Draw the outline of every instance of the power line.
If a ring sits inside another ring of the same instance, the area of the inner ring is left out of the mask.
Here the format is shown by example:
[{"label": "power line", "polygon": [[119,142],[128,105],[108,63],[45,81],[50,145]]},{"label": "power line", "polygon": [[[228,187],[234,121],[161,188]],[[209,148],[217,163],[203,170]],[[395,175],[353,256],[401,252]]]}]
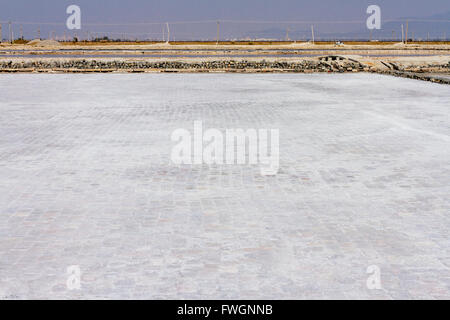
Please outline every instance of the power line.
[{"label": "power line", "polygon": [[[256,24],[354,24],[365,23],[365,20],[325,20],[327,21],[319,20],[307,20],[285,21],[274,21],[264,20],[260,21],[256,20],[230,20],[224,19],[222,20],[203,20],[181,21],[168,21],[169,24],[191,24],[214,23],[220,22],[227,23]],[[152,22],[146,21],[148,22],[120,23],[91,23],[87,22],[82,24],[88,26],[128,26],[151,25],[163,25],[168,22]],[[40,22],[18,21],[13,22],[17,24],[32,25],[65,25],[65,21],[61,22]],[[440,19],[439,20],[433,19],[408,19],[409,22],[422,22],[445,23],[449,23],[450,20]],[[403,22],[405,19],[384,19],[383,23],[392,22]],[[8,23],[9,21],[4,22],[0,20],[0,23]]]},{"label": "power line", "polygon": [[[99,22],[91,23],[83,23],[83,26],[103,27],[110,30],[126,30],[126,28],[107,28],[110,27],[124,27],[128,26],[143,27],[147,26],[149,31],[159,30],[163,29],[162,36],[164,41],[171,41],[169,25],[183,25],[212,24],[203,28],[200,32],[208,32],[208,39],[214,40],[214,30],[213,23],[217,24],[217,33],[215,39],[218,44],[221,35],[220,32],[221,23],[226,24],[259,24],[263,25],[265,24],[278,25],[286,31],[286,39],[289,40],[289,32],[291,36],[295,35],[295,29],[305,28],[307,30],[310,25],[313,39],[315,42],[314,26],[328,25],[343,24],[365,24],[366,20],[361,20],[311,21],[307,20],[287,21],[274,21],[266,20],[262,21],[254,20],[230,20],[224,19],[222,20],[199,20],[183,21],[161,22],[145,22],[123,23],[103,23]],[[0,22],[0,26],[3,23],[9,25],[9,34],[4,38],[13,41],[14,39],[12,27],[13,23],[20,26],[20,35],[23,36],[22,25],[36,25],[38,32],[38,38],[40,38],[40,27],[45,26],[55,26],[55,28],[47,28],[45,29],[56,30],[56,26],[65,26],[65,22],[32,22],[12,21]],[[406,32],[402,29],[402,42],[408,42],[408,24],[421,22],[425,23],[450,23],[450,20],[434,19],[409,19],[405,22],[405,19],[383,19],[383,23],[398,22],[406,23]],[[157,35],[161,36],[161,32],[141,32],[136,32],[93,31],[96,33],[109,34],[117,34],[138,36],[145,35],[150,36]],[[189,27],[175,27],[174,30],[177,36],[185,37],[187,35],[194,37],[195,33],[187,31]],[[294,25],[306,25],[295,27],[283,26],[287,24]],[[411,24],[411,29],[415,30],[417,36],[417,27]],[[222,31],[222,38],[224,38],[226,33]],[[54,38],[54,32],[50,37]],[[392,37],[393,41],[395,37],[393,33]],[[165,33],[167,28],[167,38]],[[178,28],[182,32],[177,32]],[[153,28],[151,26],[160,26]],[[343,38],[344,34],[339,36]]]}]

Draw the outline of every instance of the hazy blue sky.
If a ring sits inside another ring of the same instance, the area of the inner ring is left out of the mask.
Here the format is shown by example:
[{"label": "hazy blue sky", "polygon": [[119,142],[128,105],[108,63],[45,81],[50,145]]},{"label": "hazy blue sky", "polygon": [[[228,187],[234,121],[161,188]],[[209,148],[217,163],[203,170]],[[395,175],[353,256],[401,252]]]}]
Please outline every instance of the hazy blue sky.
[{"label": "hazy blue sky", "polygon": [[[365,10],[369,4],[378,4],[382,9],[382,18],[387,19],[406,17],[426,17],[444,13],[450,11],[450,0],[332,0],[317,0],[313,1],[297,0],[168,0],[161,1],[147,0],[32,0],[0,0],[0,21],[7,21],[12,20],[17,25],[22,24],[25,34],[30,33],[37,28],[33,23],[41,23],[41,28],[43,33],[53,30],[57,32],[62,32],[64,23],[67,17],[65,10],[69,4],[78,4],[82,10],[82,20],[86,27],[88,23],[117,23],[183,21],[227,19],[232,20],[282,21],[291,20],[316,20],[320,21],[333,20],[365,20],[367,16]],[[162,32],[160,26],[148,27],[144,31],[144,27],[90,26],[90,32],[126,32],[138,34],[148,32],[149,34]],[[224,33],[235,34],[238,30],[242,34],[254,34],[262,30],[270,31],[271,27],[252,24],[228,26],[224,25]],[[174,26],[174,34],[178,33],[182,38],[183,32],[198,32],[208,28],[207,36],[213,36],[215,32],[212,26],[190,25],[185,27]],[[356,27],[350,24],[346,26],[342,25],[333,27],[333,31],[346,30]],[[290,27],[293,32],[299,31],[303,28],[294,25]],[[62,26],[52,26],[43,24],[60,22]],[[279,26],[273,26],[273,30],[282,28]]]},{"label": "hazy blue sky", "polygon": [[431,15],[450,10],[450,0],[444,0],[349,0],[244,0],[139,0],[74,0],[70,1],[62,0],[0,0],[0,16],[3,20],[14,19],[26,20],[30,19],[39,22],[64,20],[66,7],[70,4],[78,4],[82,9],[87,21],[99,20],[104,21],[122,21],[126,22],[135,21],[157,20],[161,21],[201,19],[286,19],[290,20],[300,18],[331,18],[354,19],[360,18],[369,4],[377,4],[381,6],[385,15],[392,18],[407,16],[422,16]]}]

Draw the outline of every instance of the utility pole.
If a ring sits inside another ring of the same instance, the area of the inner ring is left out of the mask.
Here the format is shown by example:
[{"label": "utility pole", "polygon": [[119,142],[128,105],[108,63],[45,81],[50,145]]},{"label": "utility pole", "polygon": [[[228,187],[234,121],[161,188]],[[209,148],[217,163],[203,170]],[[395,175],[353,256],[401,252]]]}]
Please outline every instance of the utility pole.
[{"label": "utility pole", "polygon": [[38,38],[40,41],[41,37],[40,28],[38,26],[37,34],[38,32]]},{"label": "utility pole", "polygon": [[169,24],[167,21],[166,25],[167,29],[167,39],[166,43],[169,44],[170,38],[170,31]]},{"label": "utility pole", "polygon": [[217,38],[216,45],[220,44],[219,43],[220,31],[220,21],[217,21]]},{"label": "utility pole", "polygon": [[20,39],[23,39],[23,29],[21,24],[20,27]]},{"label": "utility pole", "polygon": [[2,25],[0,22],[0,43],[1,43],[3,39],[2,36]]},{"label": "utility pole", "polygon": [[9,22],[9,35],[10,43],[12,44],[13,41],[12,36],[12,27],[11,23],[12,24],[10,20]]},{"label": "utility pole", "polygon": [[286,31],[286,41],[289,41],[289,28],[287,28]]},{"label": "utility pole", "polygon": [[165,29],[163,24],[162,29],[162,41],[165,42]]},{"label": "utility pole", "polygon": [[407,19],[406,23],[406,27],[405,40],[405,44],[407,44],[408,40],[408,26],[409,24]]},{"label": "utility pole", "polygon": [[392,30],[392,41],[395,42],[395,30]]},{"label": "utility pole", "polygon": [[311,25],[312,35],[312,44],[316,43],[315,42],[314,27],[315,26]]},{"label": "utility pole", "polygon": [[401,27],[402,31],[402,43],[404,43],[404,27],[402,23]]}]

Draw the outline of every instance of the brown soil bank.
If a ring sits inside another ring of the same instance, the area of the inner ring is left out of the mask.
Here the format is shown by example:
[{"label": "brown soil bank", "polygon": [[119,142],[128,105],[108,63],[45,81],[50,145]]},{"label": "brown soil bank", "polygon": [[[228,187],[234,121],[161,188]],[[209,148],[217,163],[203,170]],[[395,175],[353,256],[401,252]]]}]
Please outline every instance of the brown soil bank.
[{"label": "brown soil bank", "polygon": [[450,74],[450,57],[446,56],[421,59],[388,59],[369,59],[356,56],[340,56],[330,55],[316,58],[292,59],[238,59],[234,60],[226,59],[130,59],[119,58],[97,59],[91,58],[81,59],[62,58],[58,59],[48,58],[39,59],[31,58],[14,58],[0,59],[0,72],[6,73],[17,72],[81,72],[85,73],[92,72],[240,72],[244,73],[269,72],[291,72],[302,73],[325,72],[373,72],[424,80],[440,83],[450,84],[449,77],[442,77],[438,74]]}]

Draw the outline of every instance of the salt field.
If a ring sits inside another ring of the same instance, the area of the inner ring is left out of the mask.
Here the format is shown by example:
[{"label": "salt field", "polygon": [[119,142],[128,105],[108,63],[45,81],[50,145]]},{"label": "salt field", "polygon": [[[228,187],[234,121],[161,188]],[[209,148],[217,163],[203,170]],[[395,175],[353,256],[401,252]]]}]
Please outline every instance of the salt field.
[{"label": "salt field", "polygon": [[[0,299],[95,299],[325,299],[450,299],[450,86],[373,74],[0,74]],[[230,128],[279,130],[279,169],[276,175],[262,176],[259,166],[247,164],[174,164],[170,157],[174,144],[170,136],[177,129],[193,130],[194,121],[202,121],[204,127],[224,131]],[[80,288],[69,291],[67,269],[77,266],[81,273]],[[368,284],[371,266],[380,271],[381,287],[374,290]]]}]

